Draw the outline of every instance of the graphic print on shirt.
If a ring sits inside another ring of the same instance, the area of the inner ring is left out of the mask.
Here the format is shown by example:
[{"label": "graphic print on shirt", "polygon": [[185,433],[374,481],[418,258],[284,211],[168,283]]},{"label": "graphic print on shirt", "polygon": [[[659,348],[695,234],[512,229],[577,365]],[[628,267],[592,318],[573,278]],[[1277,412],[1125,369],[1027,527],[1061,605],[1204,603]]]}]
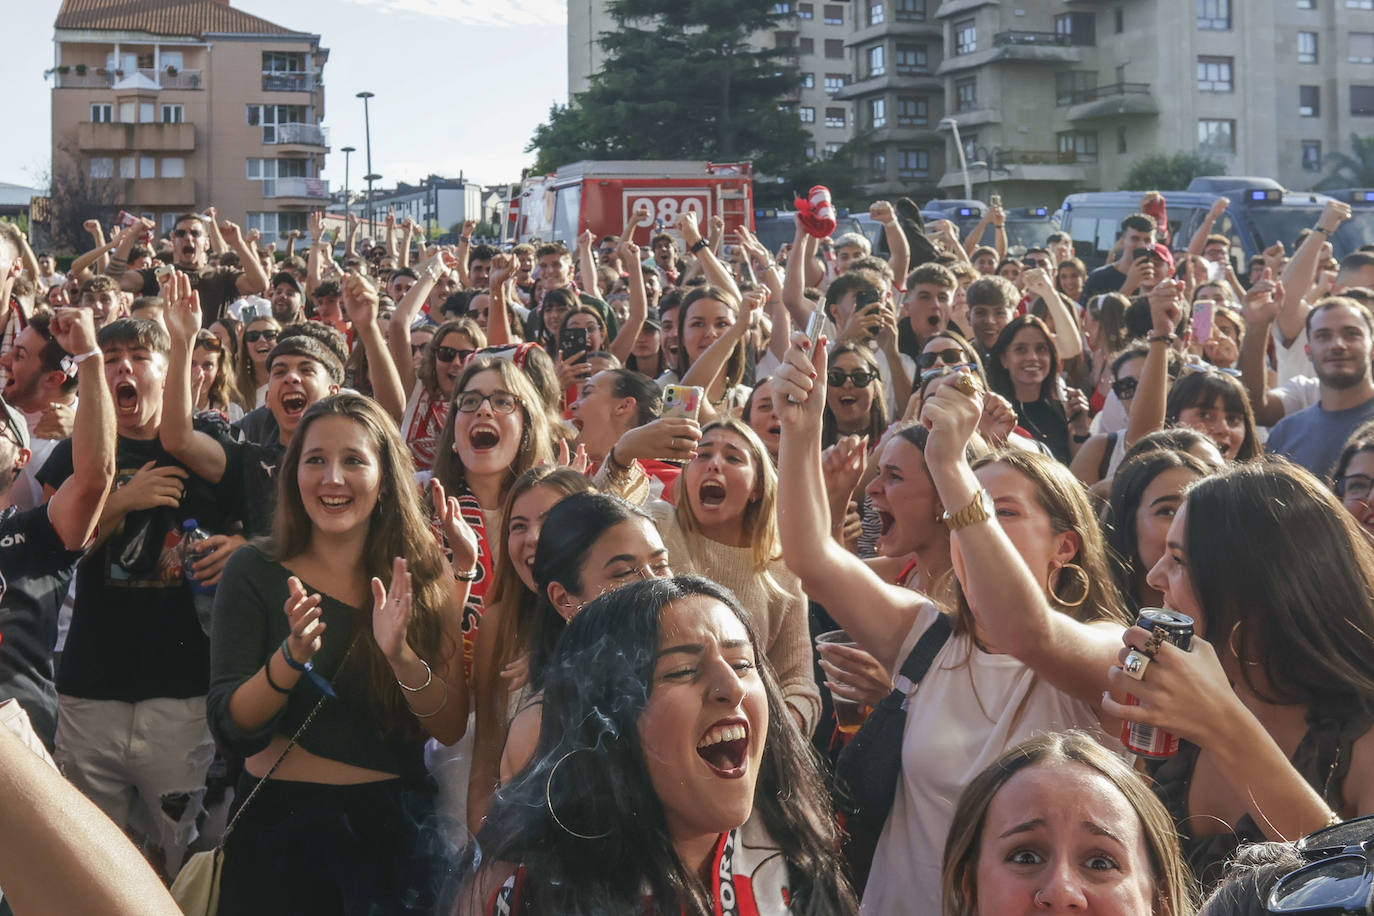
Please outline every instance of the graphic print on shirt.
[{"label": "graphic print on shirt", "polygon": [[[127,513],[119,530],[111,537],[106,554],[105,584],[112,587],[139,588],[180,588],[183,582],[179,545],[180,536],[176,509],[162,506]],[[124,468],[117,471],[112,492],[127,484],[141,468]]]}]

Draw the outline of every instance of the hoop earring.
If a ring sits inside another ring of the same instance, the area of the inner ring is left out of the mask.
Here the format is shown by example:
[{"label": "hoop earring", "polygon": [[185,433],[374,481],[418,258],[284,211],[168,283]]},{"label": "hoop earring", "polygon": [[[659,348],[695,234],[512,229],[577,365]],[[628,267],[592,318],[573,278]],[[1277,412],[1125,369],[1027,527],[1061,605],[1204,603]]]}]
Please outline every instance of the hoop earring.
[{"label": "hoop earring", "polygon": [[593,835],[579,833],[566,826],[558,816],[554,808],[551,795],[551,787],[553,779],[559,766],[569,758],[581,750],[576,749],[567,753],[557,761],[551,769],[546,784],[546,803],[550,813],[555,822],[560,828],[573,837],[586,840],[596,840],[609,836],[609,830]]},{"label": "hoop earring", "polygon": [[[1047,589],[1049,594],[1057,604],[1067,608],[1076,608],[1085,603],[1091,591],[1091,581],[1085,570],[1080,566],[1074,563],[1068,563],[1056,570],[1051,571],[1047,580]],[[1076,600],[1071,602],[1064,599],[1058,594],[1055,588],[1055,580],[1058,573],[1067,570],[1073,570],[1082,580],[1083,585],[1082,593]]]},{"label": "hoop earring", "polygon": [[1244,659],[1236,647],[1236,634],[1243,622],[1238,620],[1233,626],[1228,636],[1227,643],[1228,649],[1236,660],[1248,666],[1258,667],[1260,663]]}]

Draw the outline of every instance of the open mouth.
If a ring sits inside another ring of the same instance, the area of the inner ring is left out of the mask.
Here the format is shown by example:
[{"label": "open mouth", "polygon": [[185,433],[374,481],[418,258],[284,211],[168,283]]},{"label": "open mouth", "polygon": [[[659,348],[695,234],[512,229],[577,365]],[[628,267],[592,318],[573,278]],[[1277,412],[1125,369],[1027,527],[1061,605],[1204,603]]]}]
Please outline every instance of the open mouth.
[{"label": "open mouth", "polygon": [[880,537],[888,534],[891,530],[894,524],[895,518],[891,513],[878,509],[877,513],[880,525]]},{"label": "open mouth", "polygon": [[300,416],[304,411],[308,405],[306,396],[302,393],[293,391],[282,394],[280,398],[280,402],[284,412],[290,416]]},{"label": "open mouth", "polygon": [[721,505],[726,499],[726,489],[721,482],[714,480],[708,480],[701,484],[698,493],[701,504],[705,507],[715,507]]},{"label": "open mouth", "polygon": [[780,436],[781,428],[780,421],[770,423],[767,427],[767,433],[771,436]]},{"label": "open mouth", "polygon": [[137,413],[139,406],[139,395],[136,387],[132,382],[125,380],[117,383],[114,392],[117,409],[122,414],[128,415]]},{"label": "open mouth", "polygon": [[838,402],[840,406],[847,408],[852,407],[859,402],[857,396],[843,395],[838,397]]},{"label": "open mouth", "polygon": [[344,509],[351,505],[353,501],[351,497],[337,496],[322,496],[318,499],[321,504],[327,511],[336,512]]},{"label": "open mouth", "polygon": [[716,776],[724,778],[740,778],[745,772],[749,745],[747,724],[741,719],[720,722],[711,727],[698,742],[696,752]]},{"label": "open mouth", "polygon": [[480,452],[489,451],[497,447],[500,442],[500,435],[495,429],[488,427],[479,427],[472,430],[469,437],[470,443],[474,450]]},{"label": "open mouth", "polygon": [[184,260],[190,260],[194,259],[196,253],[196,249],[194,245],[188,245],[190,244],[182,246],[181,253]]},{"label": "open mouth", "polygon": [[580,434],[584,427],[584,421],[577,417],[572,417],[569,422]]}]

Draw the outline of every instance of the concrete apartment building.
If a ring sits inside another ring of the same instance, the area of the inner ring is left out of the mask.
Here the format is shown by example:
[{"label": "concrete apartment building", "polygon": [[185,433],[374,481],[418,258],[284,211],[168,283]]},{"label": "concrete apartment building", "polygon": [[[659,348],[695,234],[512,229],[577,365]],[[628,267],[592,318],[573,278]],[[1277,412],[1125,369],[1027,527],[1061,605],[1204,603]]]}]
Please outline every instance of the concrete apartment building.
[{"label": "concrete apartment building", "polygon": [[55,173],[67,162],[95,181],[116,182],[122,207],[168,228],[177,213],[215,206],[221,216],[260,230],[268,242],[292,229],[306,230],[306,214],[329,203],[329,184],[319,178],[328,151],[322,70],[328,56],[317,35],[293,31],[231,7],[226,0],[65,0],[55,22],[52,104],[52,153]]},{"label": "concrete apartment building", "polygon": [[[755,35],[756,47],[777,47],[792,50],[792,61],[802,74],[802,85],[785,100],[795,106],[811,138],[806,150],[808,157],[831,155],[854,134],[853,105],[837,96],[849,80],[850,68],[846,46],[855,10],[854,2],[800,2],[784,0],[775,4],[782,17],[774,31]],[[607,0],[569,0],[567,33],[569,99],[586,89],[591,76],[600,70],[606,58],[596,37],[616,27],[607,9]]]},{"label": "concrete apartment building", "polygon": [[1014,0],[859,0],[850,37],[852,82],[840,96],[853,101],[858,131],[871,142],[865,165],[871,193],[906,193],[915,198],[963,196],[963,174],[953,133],[945,119],[956,121],[975,197],[986,199],[990,185],[1009,206],[1055,205],[1071,191],[1114,189],[1139,157],[1156,152],[1201,151],[1225,163],[1228,173],[1273,176],[1289,188],[1306,189],[1321,176],[1323,157],[1374,125],[1374,49],[1374,0]]}]

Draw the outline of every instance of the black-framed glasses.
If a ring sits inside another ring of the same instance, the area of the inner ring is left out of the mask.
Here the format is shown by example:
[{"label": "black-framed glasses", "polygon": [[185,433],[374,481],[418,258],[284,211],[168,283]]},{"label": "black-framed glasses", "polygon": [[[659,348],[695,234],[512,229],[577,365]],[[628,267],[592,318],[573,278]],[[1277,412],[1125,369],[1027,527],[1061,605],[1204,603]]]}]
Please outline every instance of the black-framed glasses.
[{"label": "black-framed glasses", "polygon": [[1347,474],[1339,480],[1337,490],[1342,499],[1363,502],[1368,502],[1372,488],[1374,488],[1374,479],[1362,474]]},{"label": "black-framed glasses", "polygon": [[1300,840],[1295,848],[1309,863],[1284,876],[1273,887],[1266,902],[1270,914],[1317,914],[1323,916],[1362,916],[1369,913],[1371,900],[1374,896],[1374,873],[1369,856],[1374,844],[1374,816],[1363,816],[1320,830]]},{"label": "black-framed glasses", "polygon": [[1139,382],[1137,378],[1131,377],[1123,377],[1115,380],[1112,384],[1112,390],[1120,401],[1132,400],[1138,389]]},{"label": "black-framed glasses", "polygon": [[484,401],[488,402],[493,412],[500,414],[512,414],[520,404],[520,400],[517,396],[502,390],[498,390],[488,394],[476,391],[470,391],[459,394],[455,402],[457,410],[462,413],[475,413]]},{"label": "black-framed glasses", "polygon": [[474,353],[475,349],[463,349],[445,346],[435,348],[436,362],[450,363],[457,359],[463,362]]},{"label": "black-framed glasses", "polygon": [[921,370],[929,369],[935,366],[937,361],[950,365],[959,364],[967,359],[966,353],[957,348],[948,348],[936,351],[921,353],[918,358],[918,365]]},{"label": "black-framed glasses", "polygon": [[856,388],[865,388],[873,381],[878,378],[878,374],[864,369],[857,369],[847,372],[842,369],[830,369],[827,373],[827,382],[832,387],[842,387],[847,380],[851,381]]},{"label": "black-framed glasses", "polygon": [[265,339],[269,341],[276,341],[279,336],[279,331],[272,329],[247,330],[244,335],[244,339],[246,343],[254,343],[261,339]]},{"label": "black-framed glasses", "polygon": [[11,439],[18,449],[26,448],[24,444],[26,431],[21,431],[17,424],[18,422],[14,410],[0,400],[0,414],[3,414],[6,436]]}]

